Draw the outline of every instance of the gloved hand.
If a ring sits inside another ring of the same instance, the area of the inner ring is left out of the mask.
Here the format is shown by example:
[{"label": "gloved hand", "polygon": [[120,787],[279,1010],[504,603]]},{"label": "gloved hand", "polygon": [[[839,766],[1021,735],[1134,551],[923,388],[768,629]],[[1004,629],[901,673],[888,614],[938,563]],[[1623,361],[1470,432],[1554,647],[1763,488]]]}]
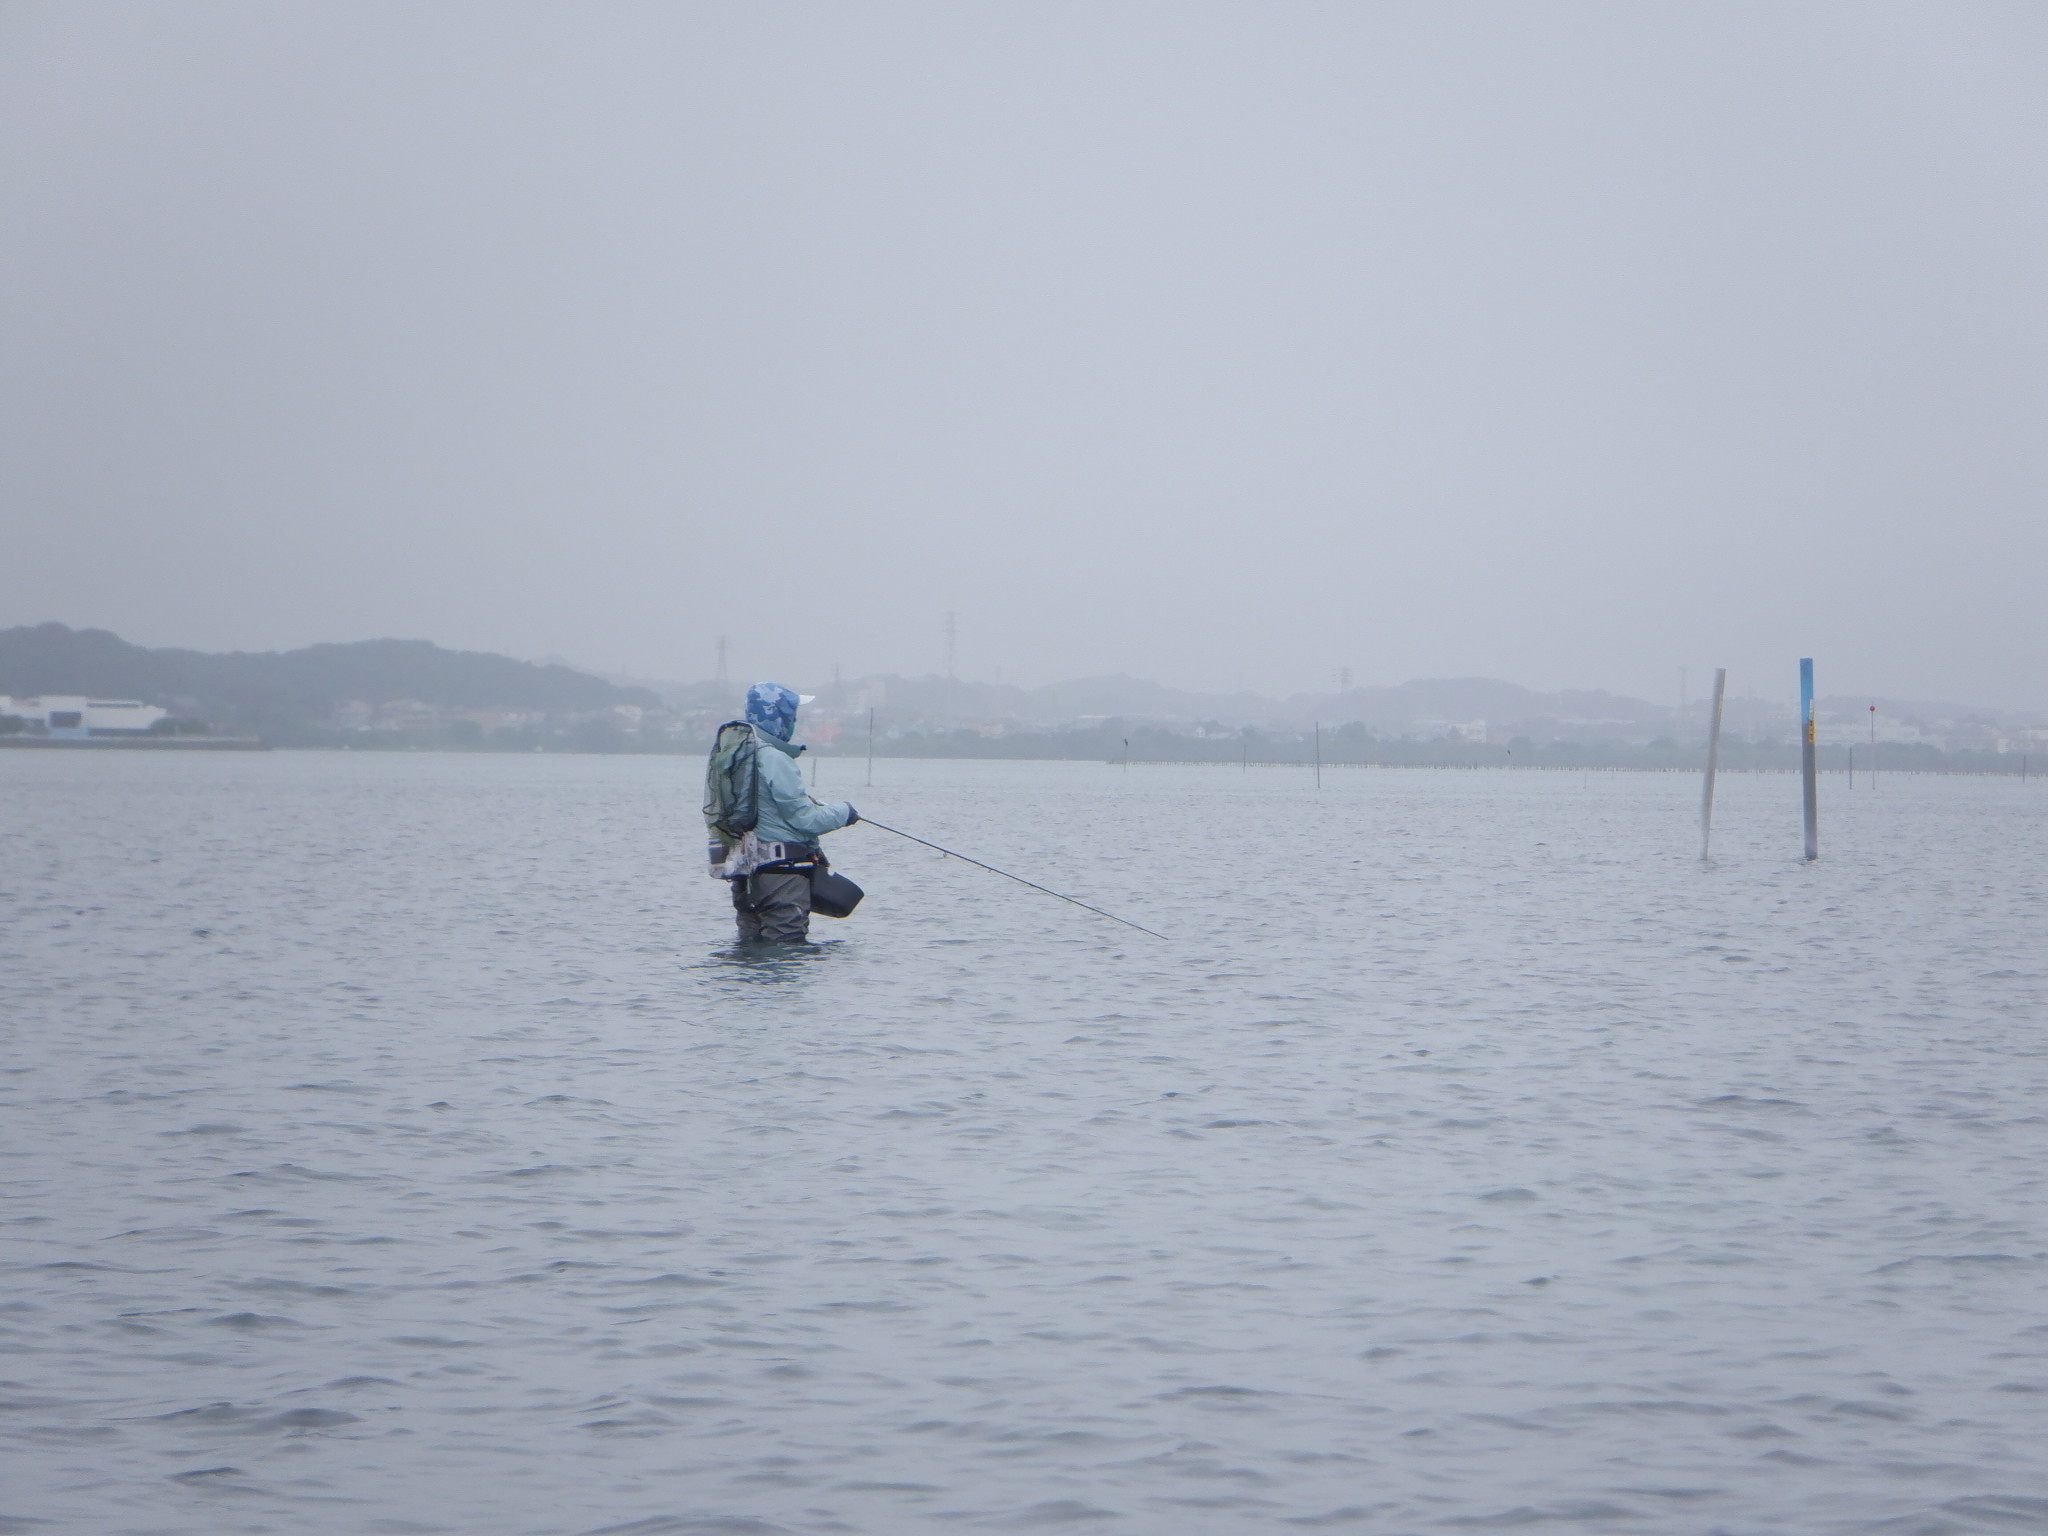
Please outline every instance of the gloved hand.
[{"label": "gloved hand", "polygon": [[843,826],[850,826],[859,822],[860,818],[858,812],[850,802],[846,804],[847,816]]}]

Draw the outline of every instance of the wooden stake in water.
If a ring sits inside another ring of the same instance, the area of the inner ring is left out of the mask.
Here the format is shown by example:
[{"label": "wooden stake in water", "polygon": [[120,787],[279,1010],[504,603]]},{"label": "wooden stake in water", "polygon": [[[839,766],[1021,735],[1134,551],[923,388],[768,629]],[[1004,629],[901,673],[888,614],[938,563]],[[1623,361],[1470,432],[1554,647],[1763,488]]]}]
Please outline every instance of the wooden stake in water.
[{"label": "wooden stake in water", "polygon": [[1800,660],[1800,711],[1802,738],[1801,761],[1804,831],[1804,860],[1810,862],[1818,859],[1818,821],[1816,731],[1816,708],[1814,696],[1813,663],[1811,657]]},{"label": "wooden stake in water", "polygon": [[1726,668],[1717,668],[1713,688],[1700,816],[1702,862],[1709,858],[1713,803],[1718,762],[1718,749],[1722,725],[1725,694]]},{"label": "wooden stake in water", "polygon": [[868,787],[872,787],[873,779],[875,728],[875,710],[871,707],[869,711],[868,731],[867,772],[866,782]]},{"label": "wooden stake in water", "polygon": [[1319,721],[1314,725],[1315,745],[1314,749],[1315,779],[1316,788],[1320,789],[1321,785],[1320,727]]}]

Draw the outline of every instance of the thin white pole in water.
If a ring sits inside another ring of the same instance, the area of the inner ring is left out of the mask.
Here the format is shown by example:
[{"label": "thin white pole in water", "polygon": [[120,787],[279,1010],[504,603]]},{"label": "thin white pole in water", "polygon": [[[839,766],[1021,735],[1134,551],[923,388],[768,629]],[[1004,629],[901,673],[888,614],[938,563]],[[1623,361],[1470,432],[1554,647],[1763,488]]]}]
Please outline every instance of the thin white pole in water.
[{"label": "thin white pole in water", "polygon": [[1811,658],[1802,658],[1800,664],[1801,713],[1802,748],[1801,759],[1805,862],[1817,861],[1819,855],[1816,740],[1816,707],[1814,695],[1813,662]]},{"label": "thin white pole in water", "polygon": [[875,710],[871,707],[869,711],[867,754],[867,786],[872,788],[873,776],[875,728]]},{"label": "thin white pole in water", "polygon": [[1853,743],[1846,747],[1847,757],[1847,788],[1852,791],[1854,787],[1854,768]]},{"label": "thin white pole in water", "polygon": [[1319,720],[1314,726],[1315,736],[1315,782],[1318,790],[1321,786],[1320,730]]},{"label": "thin white pole in water", "polygon": [[1870,762],[1869,767],[1870,785],[1873,791],[1877,786],[1877,760],[1875,736],[1875,718],[1877,707],[1874,702],[1869,706],[1870,722]]},{"label": "thin white pole in water", "polygon": [[1701,833],[1701,858],[1704,862],[1709,856],[1713,802],[1718,762],[1718,750],[1722,724],[1726,677],[1726,668],[1717,668],[1712,698],[1700,817]]}]

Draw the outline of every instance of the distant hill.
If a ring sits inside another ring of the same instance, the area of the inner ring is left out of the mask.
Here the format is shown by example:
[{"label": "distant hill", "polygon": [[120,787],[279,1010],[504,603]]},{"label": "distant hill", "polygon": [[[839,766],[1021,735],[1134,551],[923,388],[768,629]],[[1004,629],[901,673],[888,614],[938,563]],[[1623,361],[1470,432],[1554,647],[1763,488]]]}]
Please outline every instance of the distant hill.
[{"label": "distant hill", "polygon": [[284,652],[214,654],[136,646],[107,631],[48,623],[0,630],[0,694],[31,695],[51,693],[139,699],[204,719],[216,729],[260,732],[290,739],[347,702],[410,700],[441,708],[517,709],[571,715],[622,705],[659,707],[661,700],[646,689],[623,687],[561,665],[538,665],[495,654],[448,650],[423,640],[379,640],[315,646]]}]

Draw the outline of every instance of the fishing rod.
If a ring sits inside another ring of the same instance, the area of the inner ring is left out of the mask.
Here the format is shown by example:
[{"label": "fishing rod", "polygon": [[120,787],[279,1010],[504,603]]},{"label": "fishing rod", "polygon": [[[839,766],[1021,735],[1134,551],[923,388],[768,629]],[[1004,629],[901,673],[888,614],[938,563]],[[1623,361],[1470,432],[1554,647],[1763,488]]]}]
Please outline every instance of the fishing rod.
[{"label": "fishing rod", "polygon": [[863,815],[860,819],[860,824],[869,825],[977,866],[1084,909],[1169,942],[1167,936],[1096,907],[985,863],[897,829],[875,821]]}]

